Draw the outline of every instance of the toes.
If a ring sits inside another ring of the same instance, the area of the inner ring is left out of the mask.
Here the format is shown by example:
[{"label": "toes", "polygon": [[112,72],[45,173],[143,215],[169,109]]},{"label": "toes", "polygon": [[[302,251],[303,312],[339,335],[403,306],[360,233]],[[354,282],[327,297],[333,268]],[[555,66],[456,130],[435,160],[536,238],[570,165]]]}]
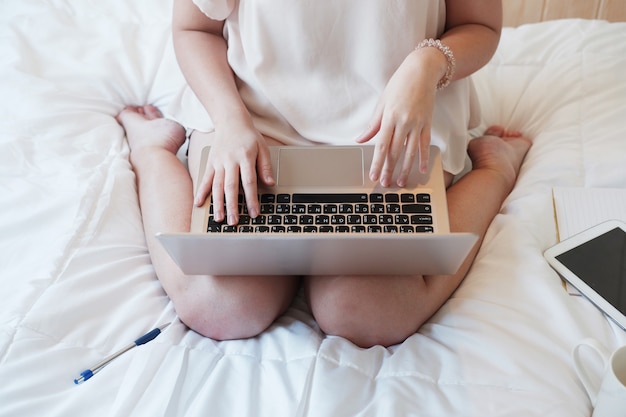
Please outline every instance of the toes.
[{"label": "toes", "polygon": [[501,126],[492,126],[487,129],[484,133],[484,135],[502,137],[504,137],[505,133],[505,129]]},{"label": "toes", "polygon": [[135,108],[131,106],[125,106],[115,117],[115,118],[118,123],[123,125],[125,120],[127,119],[129,115],[136,112]]},{"label": "toes", "polygon": [[119,124],[124,125],[128,123],[133,120],[140,119],[145,119],[144,114],[140,107],[132,106],[126,106],[122,111],[115,116],[115,118]]},{"label": "toes", "polygon": [[156,119],[164,117],[160,110],[156,107],[152,105],[146,105],[141,109],[143,109],[145,116],[149,119]]},{"label": "toes", "polygon": [[522,136],[521,132],[514,130],[508,130],[503,127],[498,125],[494,125],[486,129],[484,133],[485,136],[493,136],[502,138],[509,137],[520,137]]},{"label": "toes", "polygon": [[160,110],[156,107],[152,105],[146,105],[144,106],[126,106],[119,114],[115,116],[115,119],[122,125],[131,121],[138,120],[152,120],[159,119],[163,117],[163,115]]}]

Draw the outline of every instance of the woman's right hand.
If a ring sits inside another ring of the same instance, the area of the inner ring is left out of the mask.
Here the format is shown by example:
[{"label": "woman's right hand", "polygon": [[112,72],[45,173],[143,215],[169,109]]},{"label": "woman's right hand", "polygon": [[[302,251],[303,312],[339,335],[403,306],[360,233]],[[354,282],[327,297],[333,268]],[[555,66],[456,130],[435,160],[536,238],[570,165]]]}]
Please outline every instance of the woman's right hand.
[{"label": "woman's right hand", "polygon": [[204,204],[209,194],[212,194],[213,214],[215,220],[219,222],[226,220],[229,225],[235,225],[239,222],[238,207],[238,198],[241,183],[249,215],[254,218],[260,213],[260,207],[257,191],[257,180],[269,186],[275,183],[273,176],[269,149],[262,135],[251,124],[231,123],[227,129],[216,129],[214,139],[208,157],[206,168],[198,186],[194,200],[195,205],[200,206]]}]

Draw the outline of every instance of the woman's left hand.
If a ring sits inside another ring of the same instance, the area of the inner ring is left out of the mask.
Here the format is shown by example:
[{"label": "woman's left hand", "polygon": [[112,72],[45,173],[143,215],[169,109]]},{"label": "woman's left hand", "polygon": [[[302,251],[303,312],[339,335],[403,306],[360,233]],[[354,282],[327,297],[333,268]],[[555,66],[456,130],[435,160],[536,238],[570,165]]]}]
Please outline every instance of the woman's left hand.
[{"label": "woman's left hand", "polygon": [[381,97],[369,126],[365,132],[356,140],[361,144],[376,137],[375,150],[370,172],[370,179],[381,183],[385,187],[390,186],[396,165],[402,164],[396,183],[401,187],[405,186],[415,158],[419,156],[419,170],[426,173],[428,169],[431,124],[437,85],[447,64],[445,56],[435,48],[424,48],[412,52],[390,79]]}]

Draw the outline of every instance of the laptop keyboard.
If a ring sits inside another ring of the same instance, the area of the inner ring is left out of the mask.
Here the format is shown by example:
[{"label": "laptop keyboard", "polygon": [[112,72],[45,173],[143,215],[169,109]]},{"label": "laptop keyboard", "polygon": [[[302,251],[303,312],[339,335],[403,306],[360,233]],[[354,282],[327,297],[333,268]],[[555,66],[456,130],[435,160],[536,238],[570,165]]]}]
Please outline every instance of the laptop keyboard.
[{"label": "laptop keyboard", "polygon": [[260,194],[261,214],[253,219],[248,214],[243,195],[239,195],[239,224],[230,226],[225,222],[216,222],[212,216],[213,208],[211,208],[207,229],[209,233],[434,233],[430,194],[424,193],[417,194],[397,193],[303,194]]}]

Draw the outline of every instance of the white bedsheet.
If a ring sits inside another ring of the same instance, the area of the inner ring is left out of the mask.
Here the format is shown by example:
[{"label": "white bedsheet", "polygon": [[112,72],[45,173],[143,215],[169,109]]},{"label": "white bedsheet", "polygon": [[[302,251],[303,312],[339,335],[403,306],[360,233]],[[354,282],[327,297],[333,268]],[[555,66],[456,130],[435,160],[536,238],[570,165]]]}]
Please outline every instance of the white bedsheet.
[{"label": "white bedsheet", "polygon": [[[145,245],[134,181],[123,132],[112,117],[126,104],[152,103],[164,108],[183,81],[174,59],[169,32],[170,0],[146,1],[43,0],[0,2],[0,416],[66,416],[86,413],[96,416],[588,416],[591,404],[574,371],[569,352],[584,337],[593,336],[612,347],[626,343],[626,335],[583,299],[566,295],[560,280],[542,258],[543,250],[557,241],[550,193],[553,186],[626,187],[626,24],[576,20],[550,22],[505,30],[495,59],[475,77],[483,109],[483,127],[495,123],[520,130],[534,139],[517,185],[493,223],[471,273],[447,304],[414,336],[394,348],[360,349],[340,338],[323,336],[300,298],[265,334],[251,340],[216,342],[199,336],[181,324],[155,276]],[[167,320],[174,323],[154,341],[125,354],[87,382],[77,387],[72,382],[79,372]]]}]

